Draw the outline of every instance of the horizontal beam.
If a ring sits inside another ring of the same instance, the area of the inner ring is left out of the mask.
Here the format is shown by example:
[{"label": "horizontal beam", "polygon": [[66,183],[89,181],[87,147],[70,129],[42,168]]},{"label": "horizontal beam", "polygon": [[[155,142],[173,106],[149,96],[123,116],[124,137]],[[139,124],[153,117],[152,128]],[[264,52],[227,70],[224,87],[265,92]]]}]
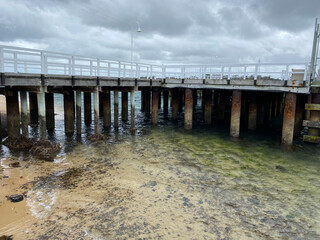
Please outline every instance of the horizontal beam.
[{"label": "horizontal beam", "polygon": [[320,104],[312,104],[308,103],[306,104],[305,105],[305,110],[307,110],[320,111]]},{"label": "horizontal beam", "polygon": [[303,141],[313,143],[320,143],[320,137],[316,136],[306,135],[303,136]]},{"label": "horizontal beam", "polygon": [[318,121],[314,121],[304,120],[303,122],[303,126],[313,128],[320,128],[320,122]]}]

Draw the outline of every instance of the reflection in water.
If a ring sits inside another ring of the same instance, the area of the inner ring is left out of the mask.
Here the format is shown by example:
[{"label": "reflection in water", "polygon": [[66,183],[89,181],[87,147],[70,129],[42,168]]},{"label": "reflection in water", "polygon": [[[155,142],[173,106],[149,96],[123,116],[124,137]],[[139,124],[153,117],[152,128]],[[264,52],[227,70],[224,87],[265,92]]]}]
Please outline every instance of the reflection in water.
[{"label": "reflection in water", "polygon": [[[298,143],[303,146],[288,150],[279,145],[280,134],[269,129],[255,133],[242,131],[242,138],[236,140],[228,137],[228,126],[206,127],[202,124],[201,106],[196,106],[196,119],[192,132],[183,130],[182,115],[177,123],[163,116],[161,110],[159,116],[159,125],[155,127],[150,126],[150,121],[139,111],[140,105],[138,92],[136,98],[136,135],[131,135],[129,122],[120,122],[119,130],[107,129],[102,130],[108,137],[108,141],[92,144],[86,140],[93,131],[93,126],[83,126],[81,137],[77,136],[68,137],[64,136],[63,113],[61,97],[56,96],[56,129],[48,138],[63,143],[63,149],[53,163],[45,163],[34,160],[28,153],[12,153],[2,145],[3,160],[13,155],[28,162],[28,169],[22,170],[27,176],[32,171],[40,176],[29,184],[27,202],[33,215],[37,218],[37,224],[28,226],[28,236],[40,236],[44,239],[61,238],[109,239],[143,238],[170,239],[320,239],[320,176],[320,150],[317,146]],[[32,136],[38,137],[38,130],[35,126],[31,132]]]}]

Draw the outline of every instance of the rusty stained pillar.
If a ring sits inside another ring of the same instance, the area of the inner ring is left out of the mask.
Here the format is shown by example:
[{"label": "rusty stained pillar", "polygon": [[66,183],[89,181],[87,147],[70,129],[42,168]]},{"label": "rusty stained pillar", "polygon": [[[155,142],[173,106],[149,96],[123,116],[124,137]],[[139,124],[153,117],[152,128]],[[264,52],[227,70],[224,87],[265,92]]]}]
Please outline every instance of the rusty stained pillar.
[{"label": "rusty stained pillar", "polygon": [[210,125],[212,122],[212,90],[203,90],[203,94],[204,102],[204,120],[206,125]]},{"label": "rusty stained pillar", "polygon": [[168,105],[169,107],[168,102],[169,98],[169,94],[168,90],[164,90],[166,91],[163,91],[163,107],[164,115],[167,116],[168,114]]},{"label": "rusty stained pillar", "polygon": [[39,120],[40,138],[41,139],[47,139],[47,135],[46,120],[46,113],[45,96],[45,92],[43,87],[42,86],[40,92],[37,93],[38,108]]},{"label": "rusty stained pillar", "polygon": [[100,105],[102,104],[99,104],[100,96],[99,88],[97,87],[96,87],[93,93],[93,97],[94,113],[94,124],[95,134],[99,134],[100,132],[100,113],[99,115],[100,109]]},{"label": "rusty stained pillar", "polygon": [[178,119],[179,103],[179,89],[174,89],[171,91],[172,99],[172,118],[173,120],[177,120]]},{"label": "rusty stained pillar", "polygon": [[55,126],[55,121],[54,104],[54,94],[52,93],[46,93],[45,96],[46,115],[46,124],[47,130],[54,130]]},{"label": "rusty stained pillar", "polygon": [[6,99],[7,119],[7,128],[8,136],[11,137],[16,138],[20,136],[20,124],[19,107],[18,92],[16,91],[7,91],[6,95]]},{"label": "rusty stained pillar", "polygon": [[285,98],[284,114],[283,119],[282,138],[282,144],[285,145],[291,145],[293,141],[294,131],[295,120],[296,104],[296,99],[297,97],[295,93],[286,93]]},{"label": "rusty stained pillar", "polygon": [[159,100],[159,96],[160,94],[158,90],[153,90],[152,93],[152,117],[151,121],[153,125],[157,125],[158,121],[158,114]]},{"label": "rusty stained pillar", "polygon": [[38,123],[38,109],[37,94],[35,93],[29,92],[29,103],[30,119],[30,124],[33,125],[37,125]]},{"label": "rusty stained pillar", "polygon": [[27,97],[27,93],[24,91],[20,91],[20,95],[21,109],[21,121],[22,135],[25,137],[29,137],[28,124],[28,108]]},{"label": "rusty stained pillar", "polygon": [[150,90],[146,90],[144,94],[145,99],[144,97],[145,108],[144,106],[145,116],[148,118],[150,118],[150,112],[151,106],[150,104],[151,92]]},{"label": "rusty stained pillar", "polygon": [[82,122],[81,115],[81,105],[82,101],[81,97],[82,95],[81,91],[76,91],[76,130],[78,135],[81,135]]},{"label": "rusty stained pillar", "polygon": [[241,110],[241,102],[242,94],[240,90],[233,90],[232,97],[231,117],[230,132],[231,137],[239,137],[240,132],[240,128]]},{"label": "rusty stained pillar", "polygon": [[100,104],[102,105],[103,117],[103,126],[106,128],[110,128],[111,126],[111,97],[110,90],[104,90],[106,91],[102,93],[101,103]]},{"label": "rusty stained pillar", "polygon": [[144,112],[145,110],[145,92],[141,90],[141,112]]},{"label": "rusty stained pillar", "polygon": [[130,111],[131,115],[131,129],[134,130],[135,130],[135,91],[134,89],[130,91],[130,97],[131,113]]},{"label": "rusty stained pillar", "polygon": [[250,96],[251,94],[250,99],[248,111],[248,129],[251,130],[256,130],[257,126],[257,104],[256,93],[251,91]]},{"label": "rusty stained pillar", "polygon": [[186,130],[190,130],[192,129],[193,113],[193,94],[192,89],[186,89],[185,92],[185,105],[184,122],[184,127]]},{"label": "rusty stained pillar", "polygon": [[[315,111],[311,110],[310,113],[310,121],[320,122],[320,111]],[[308,135],[315,136],[320,136],[320,129],[318,128],[309,128],[308,131]],[[320,93],[313,93],[312,96],[312,104],[320,104]]]},{"label": "rusty stained pillar", "polygon": [[91,92],[84,92],[84,121],[86,125],[90,125],[92,121],[92,109],[91,96]]},{"label": "rusty stained pillar", "polygon": [[74,93],[72,90],[67,91],[69,92],[63,94],[64,98],[64,117],[65,133],[68,135],[70,135],[74,133]]},{"label": "rusty stained pillar", "polygon": [[128,122],[128,92],[124,92],[124,90],[121,94],[121,115],[122,121],[126,122],[127,120]]},{"label": "rusty stained pillar", "polygon": [[295,121],[294,132],[294,136],[299,136],[302,129],[303,128],[302,125],[304,119],[305,109],[305,104],[307,100],[306,97],[306,95],[302,94],[298,94],[297,97],[297,103],[296,108]]}]

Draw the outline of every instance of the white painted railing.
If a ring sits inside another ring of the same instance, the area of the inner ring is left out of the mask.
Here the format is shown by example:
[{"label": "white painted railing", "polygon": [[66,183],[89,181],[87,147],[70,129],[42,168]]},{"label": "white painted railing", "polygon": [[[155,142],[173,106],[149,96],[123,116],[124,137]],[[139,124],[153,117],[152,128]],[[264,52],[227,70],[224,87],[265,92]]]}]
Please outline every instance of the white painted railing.
[{"label": "white painted railing", "polygon": [[0,72],[52,74],[91,76],[101,76],[113,78],[135,78],[139,79],[144,78],[151,79],[164,78],[168,79],[172,78],[183,79],[237,79],[241,80],[252,79],[263,79],[288,80],[292,79],[301,80],[309,80],[308,71],[309,67],[308,63],[291,63],[285,64],[281,63],[277,64],[260,64],[206,65],[160,65],[140,63],[133,63],[125,61],[119,61],[75,55],[15,47],[5,46],[0,46]]}]

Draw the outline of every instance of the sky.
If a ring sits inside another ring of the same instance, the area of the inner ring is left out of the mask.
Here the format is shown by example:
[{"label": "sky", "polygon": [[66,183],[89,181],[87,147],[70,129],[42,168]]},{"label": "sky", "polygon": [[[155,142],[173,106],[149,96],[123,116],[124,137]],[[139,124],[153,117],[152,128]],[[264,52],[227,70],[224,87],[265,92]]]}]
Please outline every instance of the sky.
[{"label": "sky", "polygon": [[[0,0],[0,44],[25,47],[39,49],[118,60],[130,60],[131,38],[132,31],[134,38],[134,61],[152,63],[218,64],[231,63],[255,63],[259,61],[263,63],[310,62],[315,18],[320,16],[320,0]],[[141,27],[142,32],[136,32],[138,22]]]}]

